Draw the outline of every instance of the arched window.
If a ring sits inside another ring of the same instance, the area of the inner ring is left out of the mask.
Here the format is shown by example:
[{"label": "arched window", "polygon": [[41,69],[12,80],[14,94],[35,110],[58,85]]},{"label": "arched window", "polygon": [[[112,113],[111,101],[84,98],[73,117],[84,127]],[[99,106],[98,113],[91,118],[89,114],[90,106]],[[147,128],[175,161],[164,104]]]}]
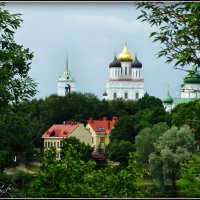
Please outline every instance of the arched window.
[{"label": "arched window", "polygon": [[139,93],[137,91],[135,94],[136,99],[139,99]]},{"label": "arched window", "polygon": [[117,93],[115,91],[113,94],[113,99],[116,99],[117,97]]}]

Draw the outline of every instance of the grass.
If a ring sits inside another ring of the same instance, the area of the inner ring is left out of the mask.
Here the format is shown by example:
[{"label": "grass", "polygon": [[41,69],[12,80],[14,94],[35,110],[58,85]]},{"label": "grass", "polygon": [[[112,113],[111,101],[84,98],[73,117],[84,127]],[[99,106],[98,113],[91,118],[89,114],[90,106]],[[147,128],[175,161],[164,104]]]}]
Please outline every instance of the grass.
[{"label": "grass", "polygon": [[34,172],[38,173],[40,169],[40,167],[36,165],[31,164],[27,164],[25,165],[26,169],[27,169]]}]

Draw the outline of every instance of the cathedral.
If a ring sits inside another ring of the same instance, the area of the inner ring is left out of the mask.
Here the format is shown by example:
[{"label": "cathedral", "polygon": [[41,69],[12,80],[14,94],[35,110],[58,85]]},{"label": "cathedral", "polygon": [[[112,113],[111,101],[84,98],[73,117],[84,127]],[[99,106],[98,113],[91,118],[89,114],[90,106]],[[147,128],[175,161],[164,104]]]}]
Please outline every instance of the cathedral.
[{"label": "cathedral", "polygon": [[143,97],[144,95],[144,80],[141,75],[141,74],[142,63],[140,63],[135,55],[134,59],[131,53],[130,53],[128,49],[127,44],[125,44],[125,46],[123,50],[118,56],[119,57],[114,56],[114,60],[109,64],[109,78],[106,85],[106,90],[103,95],[103,99],[110,100],[112,100],[118,98],[136,100]]},{"label": "cathedral", "polygon": [[197,68],[193,67],[192,70],[188,70],[188,74],[184,77],[183,82],[184,80],[184,84],[181,85],[180,94],[180,98],[172,98],[170,94],[169,93],[169,89],[166,97],[161,101],[163,101],[163,105],[165,109],[167,112],[171,112],[171,110],[179,104],[184,103],[185,103],[196,100],[200,98],[200,75],[198,71],[197,72]]},{"label": "cathedral", "polygon": [[60,76],[58,80],[58,93],[57,91],[58,96],[64,96],[68,93],[76,91],[76,82],[75,78],[71,75],[68,65],[68,57],[66,60],[66,65],[65,69],[63,73],[64,74]]}]

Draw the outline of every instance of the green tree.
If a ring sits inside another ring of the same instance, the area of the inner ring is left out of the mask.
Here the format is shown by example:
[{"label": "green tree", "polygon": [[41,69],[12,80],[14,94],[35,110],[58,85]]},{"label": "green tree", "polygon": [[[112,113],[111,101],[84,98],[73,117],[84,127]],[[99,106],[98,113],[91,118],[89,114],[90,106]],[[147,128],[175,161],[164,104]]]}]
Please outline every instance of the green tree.
[{"label": "green tree", "polygon": [[186,103],[184,103],[179,105],[173,109],[171,114],[172,120],[172,125],[174,125],[178,127],[182,126],[184,124],[189,125],[191,129],[195,130],[195,137],[200,136],[200,113],[200,101],[198,100],[195,101]]},{"label": "green tree", "polygon": [[192,2],[175,2],[171,3],[157,2],[140,2],[136,3],[137,9],[141,9],[141,15],[136,19],[142,19],[142,21],[146,21],[152,26],[158,27],[158,30],[151,33],[150,36],[154,38],[154,42],[158,41],[161,45],[162,50],[158,52],[158,57],[165,56],[167,64],[173,62],[171,61],[176,61],[175,66],[179,65],[183,67],[187,65],[191,65],[196,67],[200,67],[200,61],[199,57],[200,49],[200,35],[199,31],[200,25],[199,21],[200,15],[199,9],[200,7],[200,3]]},{"label": "green tree", "polygon": [[126,165],[128,164],[129,152],[130,152],[134,151],[134,147],[132,143],[130,141],[120,140],[115,139],[110,143],[109,144],[106,150],[106,156],[113,161],[121,162],[119,163],[122,165]]},{"label": "green tree", "polygon": [[200,153],[193,155],[192,159],[187,162],[188,163],[181,164],[181,173],[180,178],[181,179],[177,180],[178,190],[178,194],[180,197],[191,198],[199,198],[200,196],[200,190],[199,192],[200,184],[200,167],[199,169],[200,163]]},{"label": "green tree", "polygon": [[110,141],[111,143],[114,139],[121,140],[125,140],[129,141],[134,142],[134,139],[136,135],[135,128],[135,120],[134,116],[123,116],[115,123],[114,127],[115,128],[111,130],[110,135]]},{"label": "green tree", "polygon": [[192,156],[192,155],[195,151],[195,147],[194,134],[193,134],[188,126],[184,126],[179,129],[177,127],[173,127],[165,132],[155,143],[155,152],[151,153],[149,157],[150,169],[150,171],[153,177],[154,178],[159,180],[161,188],[164,188],[165,185],[168,184],[172,185],[172,195],[175,195],[176,187],[176,181],[180,176],[180,164],[185,162],[189,160]]},{"label": "green tree", "polygon": [[22,21],[19,14],[11,14],[6,10],[3,9],[4,3],[0,3],[0,22],[1,20],[0,27],[1,31],[0,32],[0,92],[1,96],[0,101],[0,114],[5,113],[5,109],[7,109],[11,102],[13,106],[17,104],[23,100],[27,100],[32,97],[36,94],[36,83],[29,77],[28,72],[29,71],[31,62],[30,61],[33,57],[33,53],[30,53],[28,48],[24,48],[23,45],[18,45],[14,40],[14,34],[18,27],[19,28]]},{"label": "green tree", "polygon": [[92,176],[88,176],[87,181],[91,188],[95,191],[96,197],[105,198],[126,198],[141,197],[141,187],[138,187],[137,182],[136,184],[137,179],[138,179],[144,176],[145,172],[144,170],[138,167],[136,160],[136,156],[134,153],[130,153],[129,157],[128,166],[126,167],[117,166],[109,165],[105,168],[101,170],[94,170],[91,175]]},{"label": "green tree", "polygon": [[39,173],[35,177],[31,183],[28,194],[29,197],[56,198],[66,198],[87,197],[91,195],[89,190],[87,188],[87,184],[85,181],[87,175],[88,177],[95,165],[95,162],[91,161],[84,162],[77,153],[76,149],[70,144],[67,151],[65,151],[65,155],[60,160],[56,160],[56,150],[53,148],[44,151],[40,154],[41,169]]},{"label": "green tree", "polygon": [[155,151],[154,143],[156,142],[159,137],[163,135],[165,131],[169,129],[169,125],[168,127],[166,123],[159,123],[155,125],[154,125],[150,128],[145,128],[137,135],[135,139],[135,143],[136,151],[138,155],[138,163],[144,167],[148,167],[149,165],[149,155]]},{"label": "green tree", "polygon": [[75,137],[72,137],[68,138],[62,140],[61,155],[61,159],[63,157],[65,157],[65,152],[68,152],[72,145],[73,147],[76,151],[75,150],[76,156],[80,157],[80,159],[86,162],[91,159],[92,159],[92,153],[94,150],[95,149],[88,144],[86,144],[82,142],[80,142],[80,140]]}]

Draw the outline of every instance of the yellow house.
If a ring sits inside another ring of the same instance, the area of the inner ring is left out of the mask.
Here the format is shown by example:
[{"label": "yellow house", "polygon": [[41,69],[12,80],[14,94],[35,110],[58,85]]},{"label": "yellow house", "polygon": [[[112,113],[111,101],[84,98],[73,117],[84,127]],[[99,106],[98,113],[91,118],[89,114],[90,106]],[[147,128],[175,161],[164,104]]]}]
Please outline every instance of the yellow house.
[{"label": "yellow house", "polygon": [[59,159],[60,158],[60,154],[61,140],[64,138],[68,138],[73,136],[79,139],[80,141],[90,145],[93,146],[92,141],[92,136],[91,132],[87,130],[84,126],[84,124],[77,122],[65,122],[62,124],[55,124],[50,127],[42,136],[44,147],[45,148],[55,147],[56,149],[57,155],[55,156]]},{"label": "yellow house", "polygon": [[91,132],[92,136],[92,141],[95,151],[99,151],[100,150],[104,152],[107,145],[108,145],[109,141],[109,135],[110,131],[114,128],[114,125],[118,119],[117,117],[113,117],[112,120],[108,120],[107,117],[104,117],[103,120],[94,120],[91,118],[86,122],[88,122],[86,126],[87,129]]}]

